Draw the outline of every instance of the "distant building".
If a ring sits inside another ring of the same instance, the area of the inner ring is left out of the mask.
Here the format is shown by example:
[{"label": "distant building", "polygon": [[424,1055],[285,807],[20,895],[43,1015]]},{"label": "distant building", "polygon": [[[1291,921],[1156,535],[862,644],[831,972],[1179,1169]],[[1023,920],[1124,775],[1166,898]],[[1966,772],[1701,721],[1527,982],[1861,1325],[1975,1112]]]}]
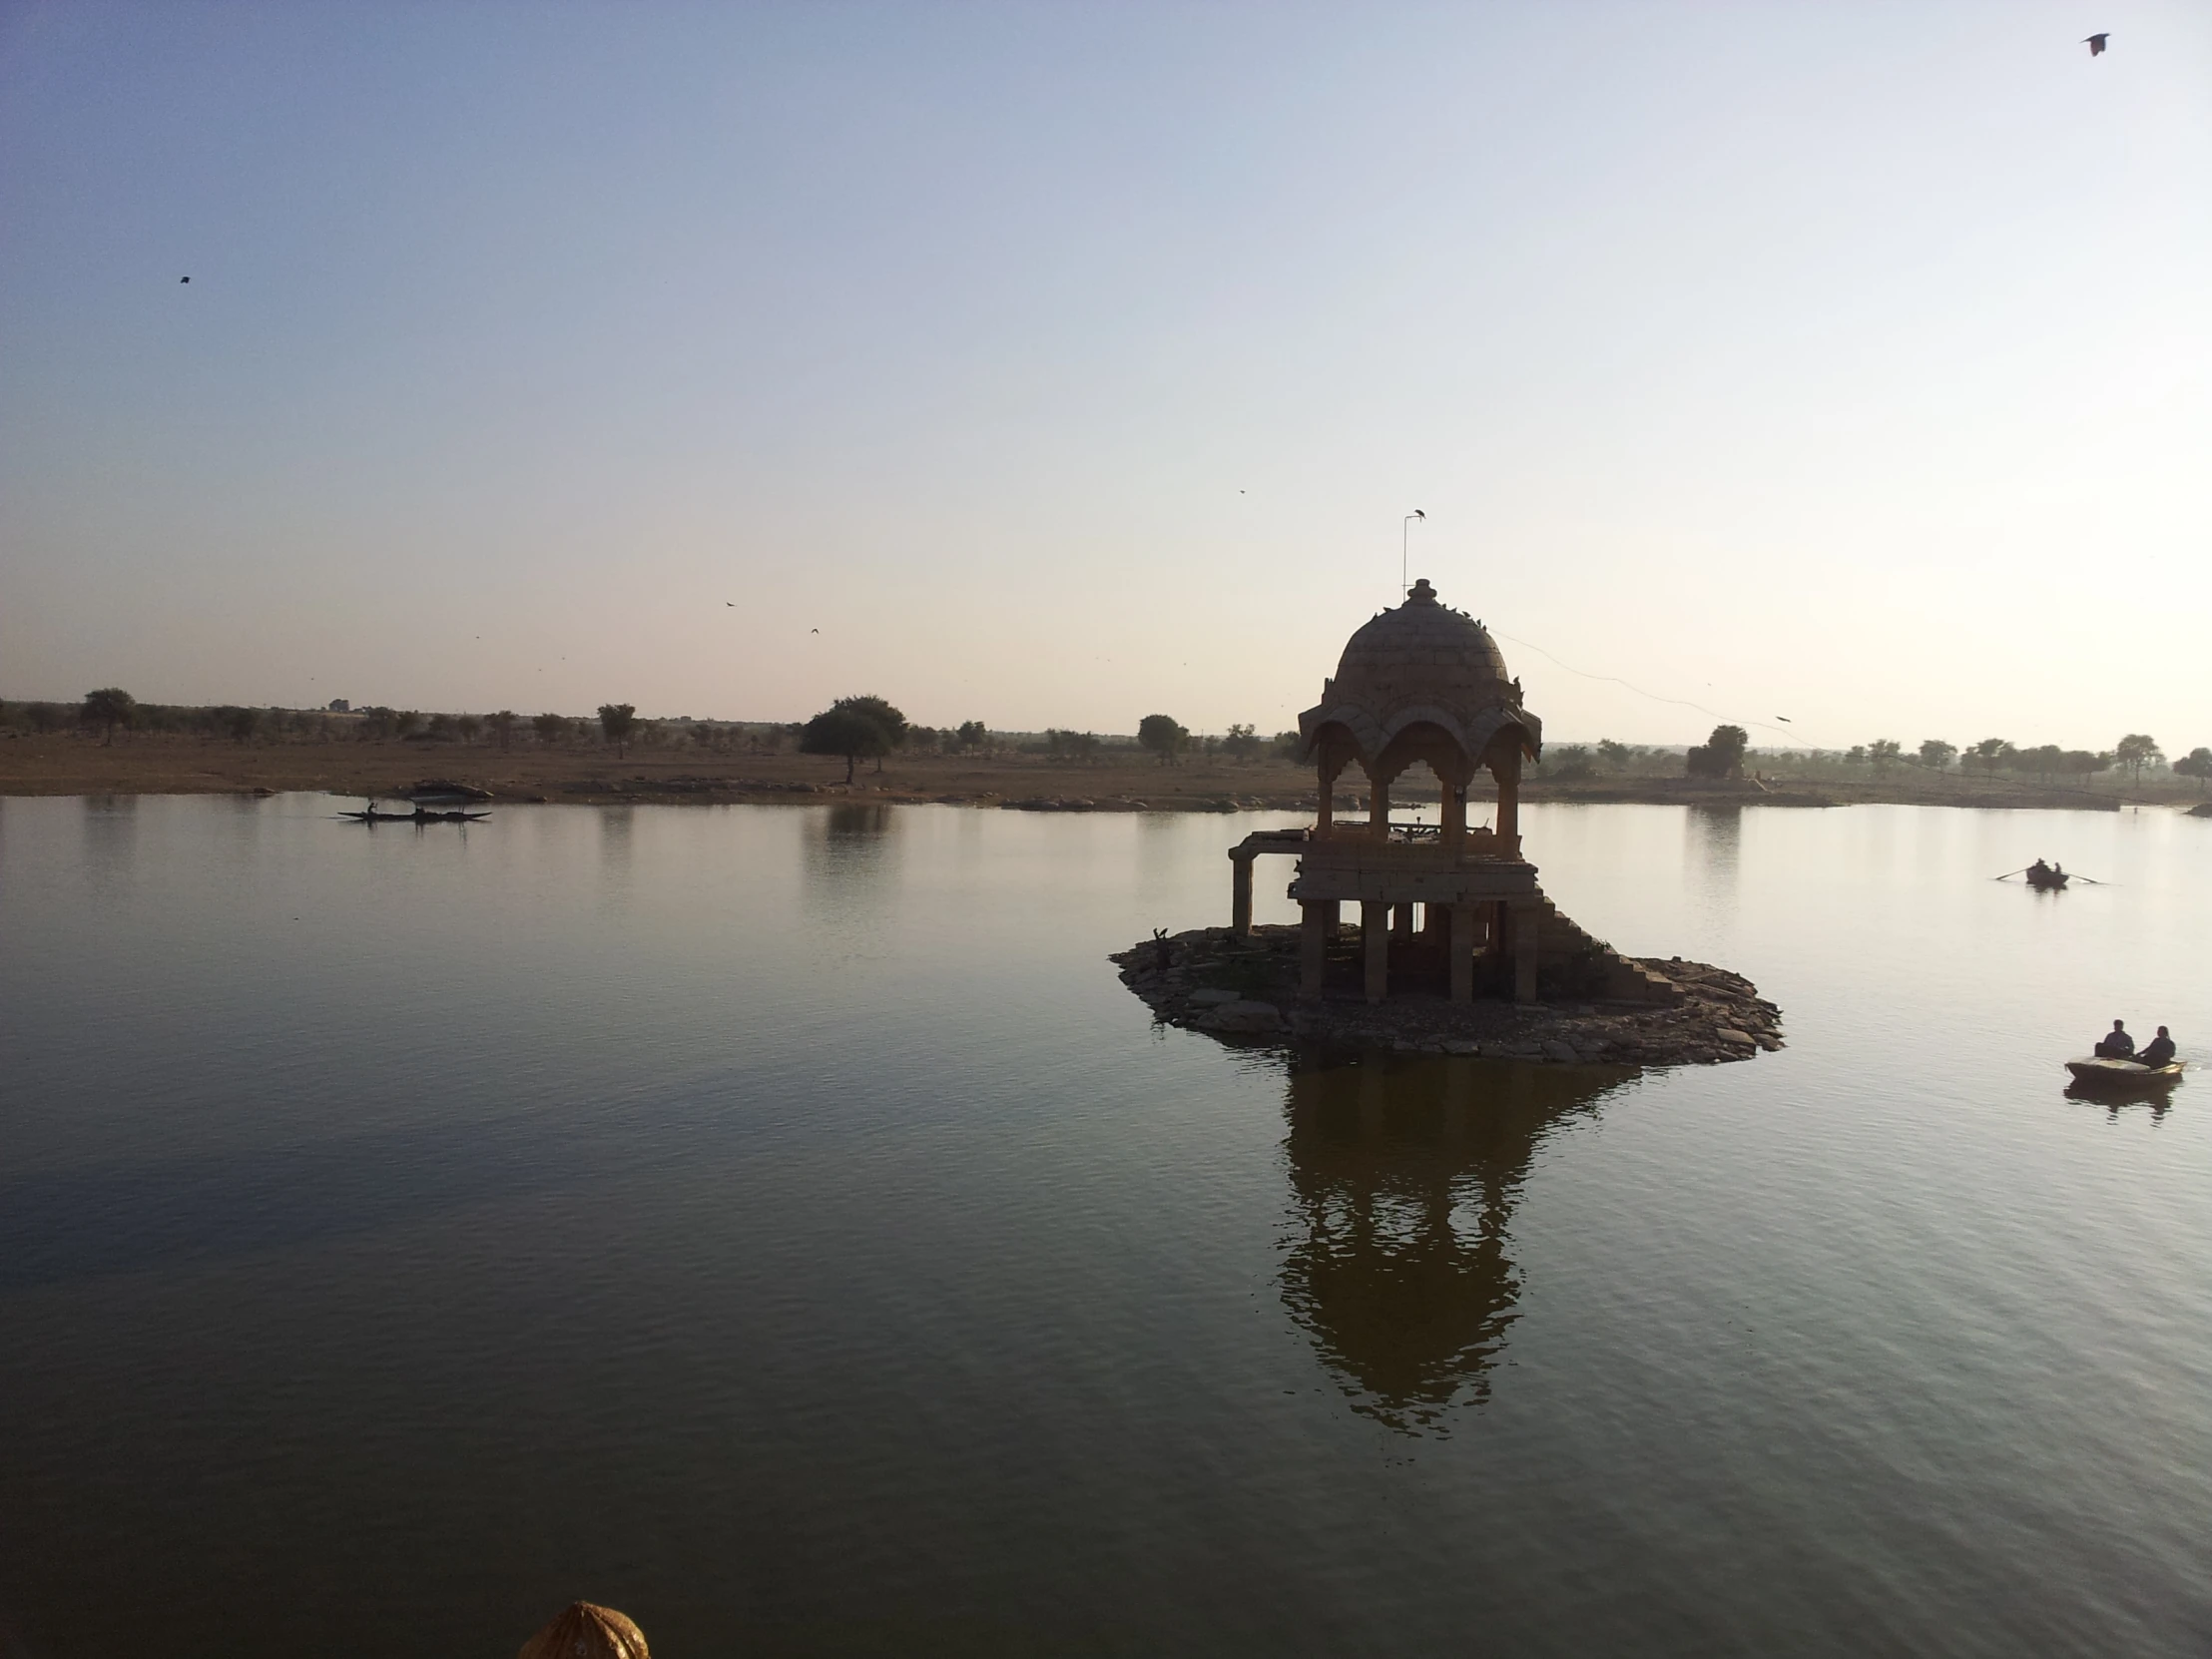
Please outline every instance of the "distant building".
[{"label": "distant building", "polygon": [[327,706],[328,712],[339,713],[350,713],[350,700],[340,698],[330,700]]}]

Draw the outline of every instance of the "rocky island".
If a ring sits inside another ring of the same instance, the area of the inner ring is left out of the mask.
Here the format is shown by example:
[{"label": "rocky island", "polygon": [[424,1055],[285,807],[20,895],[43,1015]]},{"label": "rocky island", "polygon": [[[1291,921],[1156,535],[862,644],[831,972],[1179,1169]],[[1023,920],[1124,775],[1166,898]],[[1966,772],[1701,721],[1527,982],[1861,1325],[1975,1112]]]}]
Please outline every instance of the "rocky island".
[{"label": "rocky island", "polygon": [[[1742,977],[1706,963],[1626,957],[1578,926],[1544,894],[1520,843],[1518,809],[1522,765],[1541,756],[1541,725],[1480,621],[1442,605],[1424,579],[1353,634],[1318,705],[1300,715],[1300,753],[1316,767],[1317,822],[1311,828],[1258,830],[1228,849],[1233,875],[1230,925],[1155,937],[1115,956],[1125,980],[1162,1019],[1229,1036],[1272,1036],[1518,1059],[1658,1065],[1745,1059],[1782,1046],[1779,1010]],[[1302,912],[1295,928],[1253,925],[1254,864],[1273,854],[1297,859],[1289,893]],[[1392,824],[1391,785],[1410,769],[1425,769],[1439,789],[1440,824]],[[1368,818],[1338,819],[1338,779],[1355,764],[1368,782]],[[1469,786],[1485,772],[1496,791],[1492,824],[1469,825]]]},{"label": "rocky island", "polygon": [[[1163,1022],[1226,1036],[1532,1061],[1666,1066],[1742,1060],[1783,1047],[1780,1010],[1740,974],[1682,958],[1638,960],[1638,965],[1679,992],[1671,1001],[1542,1001],[1519,1003],[1487,998],[1458,1004],[1437,996],[1403,996],[1373,1004],[1350,998],[1301,999],[1298,927],[1257,925],[1241,938],[1227,927],[1208,927],[1143,942],[1113,956],[1123,980]],[[1357,929],[1345,928],[1340,943],[1356,947]]]}]

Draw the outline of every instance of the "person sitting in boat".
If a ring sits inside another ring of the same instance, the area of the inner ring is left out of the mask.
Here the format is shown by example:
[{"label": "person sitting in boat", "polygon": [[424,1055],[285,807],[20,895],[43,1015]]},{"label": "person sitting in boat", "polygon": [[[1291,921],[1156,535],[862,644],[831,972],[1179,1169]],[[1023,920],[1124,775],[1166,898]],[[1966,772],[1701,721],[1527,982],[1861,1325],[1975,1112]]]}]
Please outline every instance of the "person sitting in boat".
[{"label": "person sitting in boat", "polygon": [[2050,865],[2039,856],[2025,872],[2031,883],[2038,883],[2050,877],[2053,872]]},{"label": "person sitting in boat", "polygon": [[2169,1035],[2167,1026],[2159,1025],[2155,1036],[2135,1057],[2139,1064],[2155,1069],[2171,1063],[2175,1055],[2175,1045]]},{"label": "person sitting in boat", "polygon": [[2135,1053],[2133,1038],[2125,1030],[2123,1021],[2115,1018],[2111,1032],[2095,1045],[2094,1054],[2101,1058],[2132,1059]]}]

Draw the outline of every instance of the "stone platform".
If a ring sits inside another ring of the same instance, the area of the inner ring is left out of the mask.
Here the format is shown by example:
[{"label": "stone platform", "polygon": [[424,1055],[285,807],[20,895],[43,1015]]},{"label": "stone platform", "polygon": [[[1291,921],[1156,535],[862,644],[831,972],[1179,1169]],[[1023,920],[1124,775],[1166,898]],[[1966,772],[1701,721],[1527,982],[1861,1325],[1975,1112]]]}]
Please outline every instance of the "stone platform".
[{"label": "stone platform", "polygon": [[[1444,994],[1403,994],[1372,1004],[1352,988],[1333,988],[1318,998],[1300,999],[1300,928],[1256,925],[1243,935],[1228,927],[1203,928],[1146,941],[1113,956],[1123,980],[1163,1021],[1231,1038],[1304,1042],[1523,1060],[1663,1066],[1743,1060],[1782,1047],[1780,1009],[1759,997],[1753,983],[1720,967],[1678,959],[1634,959],[1636,968],[1671,988],[1669,1000],[1454,1001]],[[1345,927],[1340,944],[1356,950],[1359,930]]]}]

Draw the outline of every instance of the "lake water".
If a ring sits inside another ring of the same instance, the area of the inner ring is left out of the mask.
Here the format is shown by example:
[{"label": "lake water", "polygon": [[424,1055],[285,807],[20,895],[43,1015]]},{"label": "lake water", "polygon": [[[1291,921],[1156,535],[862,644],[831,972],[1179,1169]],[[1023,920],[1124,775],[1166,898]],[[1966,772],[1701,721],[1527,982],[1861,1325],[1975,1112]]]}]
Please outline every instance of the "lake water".
[{"label": "lake water", "polygon": [[[1728,964],[1784,1006],[1790,1048],[1747,1064],[1641,1075],[1451,1060],[1326,1062],[1155,1027],[1103,958],[1151,929],[1226,920],[1230,845],[1253,817],[1048,817],[954,809],[506,809],[468,830],[349,827],[320,798],[0,801],[0,1654],[506,1655],[576,1596],[628,1610],[664,1659],[733,1654],[2203,1654],[2212,1630],[2212,1072],[2180,1084],[2168,1109],[2069,1100],[2060,1067],[2117,1014],[2212,1060],[2212,823],[2165,815],[1533,807],[1526,843],[1565,910],[1624,949]],[[1989,878],[2043,854],[2113,883],[2046,897]],[[1261,919],[1289,919],[1286,866],[1264,872]]]}]

